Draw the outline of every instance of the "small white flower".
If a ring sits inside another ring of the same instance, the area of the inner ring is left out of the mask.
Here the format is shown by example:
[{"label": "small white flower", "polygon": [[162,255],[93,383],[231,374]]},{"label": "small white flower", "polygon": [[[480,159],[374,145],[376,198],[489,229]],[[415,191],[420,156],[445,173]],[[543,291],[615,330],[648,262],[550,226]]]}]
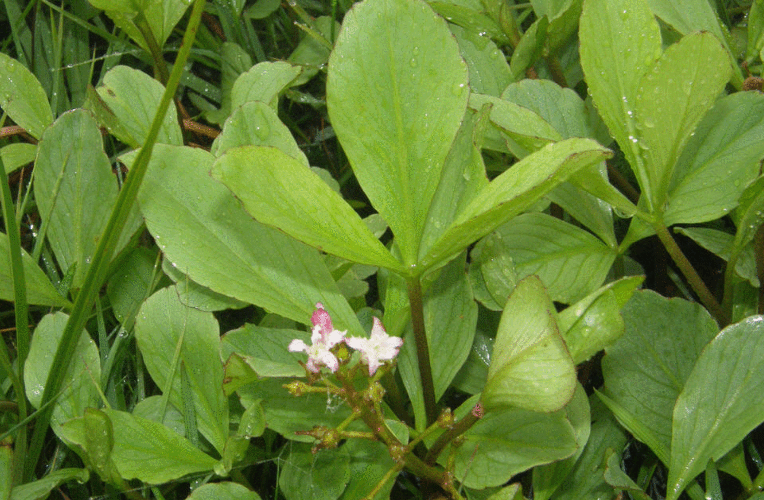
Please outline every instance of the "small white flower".
[{"label": "small white flower", "polygon": [[374,323],[371,332],[370,338],[353,337],[349,337],[345,339],[346,344],[361,353],[361,362],[368,364],[369,370],[369,375],[373,376],[377,369],[382,365],[382,361],[391,360],[396,357],[403,342],[403,338],[388,335],[379,319],[374,316]]},{"label": "small white flower", "polygon": [[313,326],[311,337],[311,345],[307,345],[304,341],[297,339],[292,340],[287,349],[291,352],[304,352],[309,355],[306,365],[308,370],[314,373],[319,373],[321,365],[329,368],[331,372],[336,372],[339,367],[339,363],[337,357],[330,351],[333,347],[340,343],[345,339],[346,331],[342,331],[334,330],[332,324],[329,314],[324,310],[322,305],[318,302],[317,308],[311,319]]}]

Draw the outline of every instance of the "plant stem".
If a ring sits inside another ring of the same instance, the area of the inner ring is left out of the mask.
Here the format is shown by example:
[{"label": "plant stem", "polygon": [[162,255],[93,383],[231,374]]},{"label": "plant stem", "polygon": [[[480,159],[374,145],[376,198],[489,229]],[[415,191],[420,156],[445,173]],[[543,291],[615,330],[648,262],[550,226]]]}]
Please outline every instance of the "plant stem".
[{"label": "plant stem", "polygon": [[729,318],[718,302],[679,247],[665,225],[660,221],[655,221],[652,226],[658,237],[664,246],[674,262],[680,270],[705,307],[707,307],[716,320],[720,327],[723,328],[729,323]]},{"label": "plant stem", "polygon": [[420,279],[417,275],[407,279],[407,284],[413,330],[416,346],[416,350],[424,401],[426,418],[426,427],[430,426],[437,418],[437,410],[428,343],[426,333],[424,321],[423,298]]},{"label": "plant stem", "polygon": [[482,405],[479,401],[472,410],[448,430],[439,436],[433,444],[425,458],[425,462],[429,464],[434,464],[443,449],[456,438],[468,430],[483,417],[483,409]]}]

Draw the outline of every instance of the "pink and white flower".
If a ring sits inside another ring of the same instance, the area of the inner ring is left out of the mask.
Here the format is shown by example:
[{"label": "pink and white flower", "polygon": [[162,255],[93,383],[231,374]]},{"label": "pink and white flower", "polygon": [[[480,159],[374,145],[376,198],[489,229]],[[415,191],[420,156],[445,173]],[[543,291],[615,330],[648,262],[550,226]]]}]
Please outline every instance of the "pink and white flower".
[{"label": "pink and white flower", "polygon": [[345,338],[345,344],[361,353],[361,361],[369,366],[369,375],[373,376],[377,369],[381,366],[383,361],[391,360],[396,357],[403,342],[403,338],[388,335],[381,322],[378,318],[374,317],[370,338],[352,337]]},{"label": "pink and white flower", "polygon": [[332,322],[329,314],[323,307],[322,303],[316,303],[316,309],[311,318],[311,322],[313,326],[311,337],[311,345],[307,345],[304,341],[297,339],[292,340],[287,349],[291,352],[304,352],[309,355],[306,367],[310,372],[319,373],[321,366],[326,366],[332,372],[336,372],[339,367],[339,363],[336,357],[330,350],[345,340],[346,331],[340,331],[333,328]]}]

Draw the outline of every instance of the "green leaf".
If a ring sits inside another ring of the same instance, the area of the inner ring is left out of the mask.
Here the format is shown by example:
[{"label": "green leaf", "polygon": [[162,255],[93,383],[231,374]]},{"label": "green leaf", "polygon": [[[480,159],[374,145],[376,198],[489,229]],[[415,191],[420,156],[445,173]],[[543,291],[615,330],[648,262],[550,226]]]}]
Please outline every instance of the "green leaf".
[{"label": "green leaf", "polygon": [[228,435],[228,403],[223,391],[223,366],[220,358],[219,331],[217,322],[211,313],[206,313],[189,308],[181,304],[173,287],[160,290],[147,299],[141,308],[135,323],[136,339],[147,368],[154,381],[176,408],[183,408],[180,368],[184,364],[188,374],[189,384],[193,391],[193,403],[199,430],[217,450],[222,452]]},{"label": "green leaf", "polygon": [[421,241],[420,253],[425,252],[444,232],[463,208],[488,184],[481,149],[483,132],[488,125],[488,108],[484,107],[477,113],[467,112],[447,157],[439,184],[432,201]]},{"label": "green leaf", "polygon": [[[504,484],[514,475],[535,466],[548,463],[571,456],[577,449],[576,435],[565,410],[549,413],[541,413],[515,408],[489,412],[465,433],[463,443],[453,451],[455,465],[454,476],[467,487],[480,489]],[[461,405],[454,413],[458,420],[469,412],[477,401],[478,396],[474,396]],[[447,456],[442,455],[440,460],[445,463]]]},{"label": "green leaf", "polygon": [[745,58],[749,63],[755,59],[764,46],[764,0],[754,0],[751,4],[750,10],[747,17],[748,30],[747,43]]},{"label": "green leaf", "polygon": [[[725,261],[729,262],[735,237],[731,234],[713,229],[700,227],[689,227],[685,228],[677,227],[676,232],[689,237],[699,245],[709,251],[713,253]],[[759,287],[759,281],[756,266],[756,258],[753,245],[747,245],[739,250],[735,265],[735,273],[742,278],[747,280],[754,287]]]},{"label": "green leaf", "polygon": [[[81,484],[87,482],[90,476],[87,469],[66,468],[50,472],[39,480],[16,486],[11,491],[9,497],[4,497],[13,500],[43,500],[49,497],[50,493],[55,489],[61,485],[71,481],[76,481]],[[10,473],[7,477],[10,479]]]},{"label": "green leaf", "polygon": [[588,139],[569,139],[561,142],[550,144],[521,160],[482,189],[460,213],[456,219],[429,251],[427,255],[420,259],[420,267],[427,268],[456,254],[478,239],[484,236],[534,203],[578,170],[601,161],[610,156],[610,151]]},{"label": "green leaf", "polygon": [[485,11],[483,3],[472,0],[447,0],[445,1],[432,1],[428,2],[432,9],[450,22],[470,31],[477,33],[481,33],[487,38],[495,40],[499,43],[504,44],[509,43],[509,41],[497,22],[484,12]]},{"label": "green leaf", "polygon": [[[371,491],[385,475],[395,465],[386,446],[381,443],[367,440],[357,439],[347,441],[343,446],[344,451],[350,459],[349,467],[350,471],[350,479],[340,499],[345,500],[356,500],[360,498],[366,498]],[[389,480],[385,486],[375,495],[374,500],[387,500],[395,481]]]},{"label": "green leaf", "polygon": [[607,455],[607,466],[604,473],[605,481],[615,489],[623,491],[627,491],[629,495],[637,500],[650,500],[650,497],[624,472],[621,468],[621,459],[620,454],[614,451],[610,451]]},{"label": "green leaf", "polygon": [[289,130],[280,120],[276,112],[268,105],[259,101],[251,101],[245,103],[236,109],[226,121],[222,132],[214,141],[211,151],[215,156],[220,156],[230,149],[239,146],[274,146],[293,158],[306,167],[310,166],[309,162],[295,141]]},{"label": "green leaf", "polygon": [[37,153],[37,145],[22,143],[11,143],[0,148],[0,157],[2,160],[6,173],[10,173],[25,165],[33,162]]},{"label": "green leaf", "polygon": [[[565,182],[548,194],[547,198],[558,205],[575,220],[590,230],[610,248],[617,249],[617,240],[615,235],[612,212],[613,210],[610,204],[589,193],[595,190],[587,192],[586,188],[580,187],[571,182]],[[601,172],[606,176],[604,165],[599,168],[591,168],[586,170],[597,170],[591,176],[595,176]],[[609,189],[613,186],[603,177],[599,176],[601,185]]]},{"label": "green leaf", "polygon": [[241,309],[248,304],[238,300],[216,292],[193,281],[185,274],[181,272],[166,259],[163,259],[162,266],[162,270],[169,278],[175,282],[176,288],[180,301],[186,306],[200,310],[209,312],[220,311],[228,309]]},{"label": "green leaf", "polygon": [[541,16],[524,32],[512,54],[510,65],[512,75],[515,80],[519,80],[523,78],[527,69],[531,67],[541,57],[546,39],[549,20],[546,16]]},{"label": "green leaf", "polygon": [[598,239],[589,233],[563,221],[542,213],[528,213],[516,217],[497,229],[497,233],[504,250],[511,256],[518,274],[520,278],[534,274],[541,278],[552,300],[564,303],[571,303],[581,299],[601,286],[616,256],[615,250],[606,246]]},{"label": "green leaf", "polygon": [[52,123],[54,118],[44,89],[35,76],[22,64],[4,53],[0,53],[0,72],[5,76],[0,81],[0,108],[15,122],[36,139],[40,139],[45,128]]},{"label": "green leaf", "polygon": [[521,158],[551,142],[560,140],[563,138],[553,127],[534,111],[502,99],[487,95],[470,93],[469,107],[474,110],[479,111],[486,105],[490,105],[490,120],[506,137],[507,145],[514,155]]},{"label": "green leaf", "polygon": [[535,500],[546,500],[550,498],[557,500],[605,499],[614,498],[615,494],[612,487],[605,482],[604,477],[606,470],[605,458],[613,449],[619,452],[626,446],[628,439],[623,429],[595,396],[591,399],[592,407],[592,422],[590,435],[583,452],[570,473],[559,486],[553,489],[554,483],[545,483],[544,489],[536,491],[536,483],[534,479],[534,491],[538,498]]},{"label": "green leaf", "polygon": [[135,23],[136,16],[141,15],[145,20],[157,44],[161,47],[165,42],[178,22],[183,16],[190,3],[184,0],[92,0],[89,2],[97,8],[104,9],[114,23],[129,35],[131,39],[145,50],[149,52],[149,45],[143,33]]},{"label": "green leaf", "polygon": [[[45,131],[38,147],[34,178],[35,198],[39,206],[40,214],[47,228],[46,234],[60,267],[64,272],[76,265],[72,288],[80,288],[108,219],[110,211],[118,196],[118,187],[108,158],[105,154],[98,125],[89,113],[83,110],[74,110],[63,115]],[[121,246],[125,244],[140,222],[135,218],[121,240]]]},{"label": "green leaf", "polygon": [[644,0],[585,0],[579,30],[581,65],[585,73],[589,92],[601,116],[624,153],[648,199],[653,200],[653,187],[651,183],[638,146],[635,112],[637,97],[642,77],[661,55],[661,40],[659,26]]},{"label": "green leaf", "polygon": [[573,396],[576,384],[575,368],[556,325],[554,307],[539,278],[532,276],[519,282],[506,304],[496,337],[488,373],[488,379],[481,399],[487,411],[510,406],[536,411],[550,412],[562,408]]},{"label": "green leaf", "polygon": [[424,318],[429,346],[435,397],[440,398],[448,388],[459,370],[466,360],[473,342],[477,323],[478,309],[472,295],[465,271],[466,263],[466,252],[463,258],[456,259],[443,268],[439,277],[425,294],[424,309]]},{"label": "green leaf", "polygon": [[719,40],[708,33],[698,33],[685,37],[667,49],[663,55],[641,80],[637,92],[634,110],[637,120],[638,146],[646,163],[653,210],[660,210],[664,205],[675,164],[698,124],[723,89],[730,76],[729,58]]},{"label": "green leaf", "polygon": [[746,319],[721,331],[703,351],[688,377],[674,409],[667,500],[676,500],[689,481],[704,470],[709,460],[718,461],[751,431],[764,421],[764,408],[753,395],[761,393],[764,387],[764,323],[760,315]]},{"label": "green leaf", "polygon": [[194,281],[224,295],[255,304],[304,324],[308,323],[317,302],[322,302],[337,326],[359,334],[364,333],[354,313],[340,293],[318,252],[276,230],[254,221],[225,187],[208,176],[215,157],[201,149],[156,145],[149,168],[138,198],[149,230],[168,259]]},{"label": "green leaf", "polygon": [[[298,86],[306,83],[319,73],[322,67],[328,62],[330,51],[327,47],[318,41],[311,35],[305,33],[301,41],[287,59],[290,63],[300,65],[302,69],[302,72],[293,85]],[[340,24],[335,21],[329,16],[320,16],[315,19],[314,27],[328,40],[331,40],[332,29],[334,28],[335,38],[340,28]],[[277,6],[280,4],[273,2]]]},{"label": "green leaf", "polygon": [[343,26],[330,59],[327,86],[327,104],[330,118],[360,184],[374,206],[393,231],[405,265],[416,265],[420,241],[429,208],[438,185],[446,156],[465,113],[468,95],[467,67],[460,55],[458,46],[444,20],[436,15],[423,1],[377,0],[358,3],[345,16]]},{"label": "green leaf", "polygon": [[[21,253],[25,279],[27,287],[27,300],[29,304],[33,304],[60,307],[65,307],[71,305],[68,300],[59,293],[44,273],[27,253],[21,248]],[[15,300],[9,248],[9,240],[7,234],[0,232],[0,299],[11,301]]]},{"label": "green leaf", "polygon": [[558,315],[558,325],[575,364],[577,365],[589,359],[596,353],[612,344],[624,333],[625,327],[620,311],[644,279],[642,276],[626,278],[607,284],[578,302],[570,306]]},{"label": "green leaf", "polygon": [[302,331],[284,329],[266,328],[250,324],[246,324],[242,327],[224,334],[221,343],[222,357],[227,360],[225,369],[226,375],[224,386],[228,394],[239,385],[243,376],[247,380],[255,380],[259,377],[305,377],[305,369],[299,365],[299,361],[305,361],[305,354],[288,352],[288,345],[294,339],[299,339],[309,343],[310,334]]},{"label": "green leaf", "polygon": [[245,103],[252,101],[259,101],[265,103],[276,110],[280,93],[293,84],[302,71],[301,67],[281,61],[258,63],[246,72],[239,76],[234,83],[231,93],[232,109],[235,109]]},{"label": "green leaf", "polygon": [[504,89],[501,98],[534,112],[559,133],[560,139],[576,137],[587,137],[596,138],[596,131],[592,123],[584,101],[572,89],[564,88],[549,80],[534,80],[527,79],[511,84]]},{"label": "green leaf", "polygon": [[14,451],[12,445],[11,437],[6,437],[0,444],[0,497],[5,500],[10,499],[12,489],[13,477],[13,457]]},{"label": "green leaf", "polygon": [[344,200],[313,172],[295,159],[278,149],[262,147],[240,147],[228,151],[216,161],[211,171],[212,177],[227,186],[254,218],[322,251],[356,262],[389,268],[399,272],[403,272],[403,267],[370,231],[360,217]]},{"label": "green leaf", "polygon": [[725,215],[736,206],[745,188],[759,173],[759,164],[764,155],[764,142],[760,139],[764,133],[764,96],[754,92],[740,92],[719,99],[697,128],[695,135],[691,137],[675,169],[664,219],[667,225],[682,223],[699,223],[716,219]]},{"label": "green leaf", "polygon": [[[108,107],[113,119],[119,123],[118,127],[110,126],[109,120],[105,124],[118,139],[134,148],[142,146],[148,134],[151,124],[164,92],[164,87],[158,82],[143,72],[124,66],[116,66],[107,72],[103,79],[103,85],[97,88],[98,95]],[[165,115],[157,140],[158,143],[179,145],[184,144],[174,105],[170,107]]]},{"label": "green leaf", "polygon": [[240,484],[231,482],[222,482],[220,483],[211,483],[205,484],[193,490],[186,500],[260,500],[261,498],[257,493],[248,489]]},{"label": "green leaf", "polygon": [[476,32],[467,30],[457,25],[450,25],[449,28],[456,38],[462,55],[468,67],[470,89],[475,92],[499,97],[501,93],[512,80],[512,76],[504,54],[488,36],[482,36]]},{"label": "green leaf", "polygon": [[589,403],[586,393],[582,385],[578,384],[573,398],[565,408],[568,418],[574,430],[577,447],[576,452],[571,456],[563,460],[534,468],[532,472],[534,495],[534,499],[541,499],[545,500],[559,487],[562,482],[573,469],[577,461],[584,451],[591,432],[591,415]]},{"label": "green leaf", "polygon": [[[236,43],[230,42],[223,42],[220,47],[220,109],[212,109],[204,113],[205,118],[212,123],[221,124],[231,115],[231,93],[234,82],[240,75],[252,67],[252,61],[249,53]],[[213,86],[211,90],[217,90]]]},{"label": "green leaf", "polygon": [[471,253],[471,262],[477,263],[486,290],[497,306],[496,310],[501,310],[520,279],[517,273],[511,253],[507,251],[502,234],[497,231],[486,236],[476,244]]},{"label": "green leaf", "polygon": [[335,500],[340,496],[350,480],[349,456],[339,450],[333,449],[312,453],[309,446],[305,444],[293,443],[285,462],[281,467],[281,472],[278,482],[287,500]]},{"label": "green leaf", "polygon": [[137,479],[152,484],[160,484],[168,482],[188,474],[211,471],[216,463],[215,459],[193,447],[189,442],[170,429],[158,423],[121,411],[107,409],[103,410],[113,424],[114,444],[112,459],[122,477],[126,479]]},{"label": "green leaf", "polygon": [[[72,362],[63,378],[67,381],[65,388],[56,400],[51,421],[53,429],[58,433],[61,424],[70,419],[83,416],[86,407],[96,407],[100,400],[100,391],[98,386],[101,376],[101,369],[98,348],[85,330],[83,330],[76,345]],[[61,312],[46,314],[35,328],[24,370],[24,381],[27,397],[34,408],[39,409],[45,384],[51,368],[51,362],[59,345],[68,316]]]},{"label": "green leaf", "polygon": [[[672,413],[676,400],[702,349],[718,333],[718,328],[708,312],[700,305],[679,299],[666,299],[651,291],[637,291],[622,310],[626,333],[613,345],[606,349],[606,354],[602,361],[602,368],[605,381],[603,396],[622,424],[639,440],[648,445],[663,463],[668,463],[671,446]],[[610,399],[618,408],[609,404]]]},{"label": "green leaf", "polygon": [[142,303],[151,294],[155,273],[159,270],[154,268],[157,263],[158,251],[143,247],[138,247],[133,249],[118,263],[114,273],[107,283],[107,294],[115,316],[122,323],[134,316]]}]

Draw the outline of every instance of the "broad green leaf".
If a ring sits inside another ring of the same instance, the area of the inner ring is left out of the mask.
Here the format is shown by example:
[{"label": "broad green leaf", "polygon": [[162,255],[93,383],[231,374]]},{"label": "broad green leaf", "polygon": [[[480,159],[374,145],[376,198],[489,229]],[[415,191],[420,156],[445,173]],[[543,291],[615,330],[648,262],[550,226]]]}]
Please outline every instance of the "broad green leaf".
[{"label": "broad green leaf", "polygon": [[637,500],[650,500],[650,498],[621,468],[621,454],[611,450],[610,452],[606,454],[607,458],[606,460],[607,466],[604,473],[604,480],[615,489],[628,492],[629,496]]},{"label": "broad green leaf", "polygon": [[[455,477],[467,487],[480,489],[504,484],[514,475],[535,466],[570,457],[577,449],[575,430],[568,419],[565,410],[549,413],[541,413],[515,408],[501,410],[489,412],[464,434],[464,442],[454,450],[455,470]],[[469,412],[477,401],[478,396],[474,396],[461,405],[454,413],[458,420]],[[440,459],[444,463],[448,459],[445,453]]]},{"label": "broad green leaf", "polygon": [[486,105],[491,105],[490,120],[505,136],[505,140],[509,141],[507,145],[514,155],[521,158],[551,142],[560,140],[564,138],[547,122],[541,116],[529,109],[503,99],[487,95],[472,93],[469,100],[469,108],[479,111]]},{"label": "broad green leaf", "polygon": [[[592,190],[587,190],[571,182],[564,182],[547,195],[548,199],[563,208],[571,217],[594,233],[609,247],[615,250],[617,246],[612,213],[613,209],[610,204],[591,194]],[[604,164],[599,167],[587,169],[598,171],[591,174],[592,178],[601,172],[604,176],[600,175],[600,185],[615,190],[606,179]]]},{"label": "broad green leaf", "polygon": [[605,457],[614,449],[619,456],[628,441],[627,434],[595,396],[590,400],[592,404],[592,422],[590,435],[583,452],[570,473],[556,488],[552,482],[545,482],[542,490],[536,490],[536,483],[534,479],[534,491],[537,496],[537,500],[546,500],[550,498],[557,500],[579,500],[584,499],[609,500],[615,497],[615,491],[603,480],[606,469]]},{"label": "broad green leaf", "polygon": [[575,367],[557,327],[555,319],[555,309],[539,278],[531,276],[518,283],[504,309],[491,356],[487,382],[481,398],[487,411],[513,406],[529,410],[549,412],[562,408],[573,396],[576,384]]},{"label": "broad green leaf", "polygon": [[329,61],[327,88],[327,103],[330,119],[359,182],[373,205],[391,228],[406,265],[416,264],[420,241],[429,208],[438,185],[447,153],[464,116],[469,92],[466,65],[460,56],[459,49],[444,20],[436,15],[425,3],[417,0],[376,0],[357,3],[345,16],[343,26]]},{"label": "broad green leaf", "polygon": [[644,279],[640,276],[626,278],[607,284],[576,303],[567,308],[558,315],[558,325],[575,365],[577,365],[591,358],[596,353],[612,344],[624,333],[625,327],[620,311]]},{"label": "broad green leaf", "polygon": [[[141,147],[144,143],[165,88],[158,82],[143,72],[124,66],[115,66],[104,76],[103,83],[97,90],[98,95],[107,106],[113,118],[119,123],[119,127],[111,127],[108,120],[104,123],[118,139],[134,148]],[[157,139],[158,143],[179,145],[183,143],[182,135],[174,106],[170,106],[165,116]]]},{"label": "broad green leaf", "polygon": [[266,328],[246,323],[243,327],[226,333],[222,339],[221,348],[223,358],[227,360],[225,368],[226,374],[224,385],[227,395],[243,383],[256,380],[260,377],[305,377],[305,369],[299,365],[300,361],[305,362],[305,355],[301,353],[293,353],[288,351],[288,345],[294,339],[299,339],[309,343],[310,335],[306,332],[283,329]]},{"label": "broad green leaf", "polygon": [[747,187],[741,196],[739,205],[737,211],[737,219],[736,223],[738,227],[735,237],[735,247],[740,248],[752,241],[758,228],[764,221],[764,177],[760,177]]},{"label": "broad green leaf", "polygon": [[159,270],[154,268],[158,261],[158,251],[143,247],[138,247],[131,250],[124,258],[120,260],[113,274],[108,281],[106,291],[115,316],[122,324],[130,317],[133,317],[142,303],[151,294],[154,276]]},{"label": "broad green leaf", "polygon": [[451,23],[455,24],[471,32],[483,34],[488,38],[503,44],[510,42],[497,22],[484,12],[485,11],[483,3],[470,0],[446,0],[442,1],[435,0],[427,2],[431,8]]},{"label": "broad green leaf", "polygon": [[239,146],[273,146],[284,152],[308,168],[309,163],[305,155],[300,149],[290,131],[280,120],[276,112],[268,105],[260,101],[249,101],[236,108],[229,118],[225,122],[222,132],[214,141],[211,151],[215,156],[220,156],[230,149]]},{"label": "broad green leaf", "polygon": [[231,482],[222,482],[220,483],[211,483],[205,484],[193,490],[186,500],[260,500],[261,498],[257,493],[248,489],[240,484]]},{"label": "broad green leaf", "polygon": [[522,79],[527,69],[531,67],[542,55],[547,35],[547,31],[549,24],[549,19],[545,16],[541,16],[524,32],[513,52],[510,63],[510,68],[512,76],[516,80]]},{"label": "broad green leaf", "polygon": [[653,210],[661,210],[664,205],[675,165],[700,120],[711,107],[729,79],[730,69],[728,56],[718,39],[707,33],[697,33],[683,38],[677,43],[669,47],[658,61],[643,77],[638,88],[634,110],[637,119],[638,145],[647,165],[647,177],[650,183]]},{"label": "broad green leaf", "polygon": [[291,443],[289,453],[281,467],[278,483],[287,500],[334,500],[338,498],[350,480],[349,457],[340,449],[323,450],[317,453],[312,453],[308,444]]},{"label": "broad green leaf", "polygon": [[4,53],[0,53],[0,71],[4,76],[0,81],[0,107],[10,118],[36,139],[40,139],[46,127],[50,125],[54,119],[45,91],[35,76],[22,64]]},{"label": "broad green leaf", "polygon": [[[224,295],[261,306],[268,310],[304,324],[308,323],[317,302],[323,303],[339,328],[348,328],[354,333],[363,333],[354,313],[340,293],[318,252],[276,230],[254,221],[225,186],[213,180],[208,173],[216,158],[205,151],[193,148],[157,145],[154,150],[149,168],[138,198],[148,227],[167,259],[194,281]],[[181,177],[184,183],[176,182]]]},{"label": "broad green leaf", "polygon": [[[676,228],[676,232],[689,237],[699,245],[718,256],[722,259],[729,262],[732,251],[735,238],[731,234],[721,231],[713,229],[700,227],[693,227],[681,228]],[[742,278],[747,280],[753,287],[759,287],[759,281],[756,266],[756,259],[754,247],[751,245],[747,245],[739,250],[735,264],[735,273]]]},{"label": "broad green leaf", "polygon": [[[687,35],[694,32],[703,31],[712,33],[723,45],[726,52],[732,56],[728,62],[729,66],[735,69],[733,76],[734,81],[742,83],[742,73],[733,60],[739,49],[730,47],[735,45],[726,26],[721,21],[715,7],[716,3],[709,1],[681,0],[647,0],[652,12],[683,35]],[[739,88],[737,82],[735,86]]]},{"label": "broad green leaf", "polygon": [[591,415],[589,401],[582,385],[578,384],[573,398],[565,408],[568,418],[574,430],[577,449],[573,455],[563,460],[534,468],[532,472],[534,491],[534,499],[546,500],[552,492],[554,492],[573,469],[577,461],[584,451],[591,432]]},{"label": "broad green leaf", "polygon": [[[257,401],[261,401],[265,414],[268,428],[280,434],[290,440],[311,443],[315,441],[313,437],[302,434],[297,434],[311,429],[315,426],[323,426],[335,428],[351,415],[351,410],[340,397],[329,393],[309,393],[296,397],[283,386],[295,380],[291,378],[273,378],[240,387],[236,390],[243,406],[247,407]],[[350,425],[347,430],[369,431],[363,422],[358,421]]]},{"label": "broad green leaf", "polygon": [[186,436],[185,422],[182,413],[171,404],[165,404],[166,402],[162,396],[157,395],[147,397],[136,404],[132,412],[134,416],[139,417],[159,423],[171,429],[181,436]]},{"label": "broad green leaf", "polygon": [[220,357],[219,328],[213,315],[189,308],[181,304],[174,287],[168,287],[157,292],[147,299],[141,308],[135,323],[136,339],[151,377],[176,408],[183,408],[180,367],[183,363],[188,373],[189,383],[193,391],[193,403],[199,430],[217,450],[222,452],[228,433],[228,403],[223,391],[223,365]]},{"label": "broad green leaf", "polygon": [[468,67],[470,89],[474,92],[498,97],[501,93],[512,80],[512,76],[504,54],[488,36],[482,36],[476,32],[467,30],[457,25],[450,25],[449,28],[456,38],[462,55]]},{"label": "broad green leaf", "polygon": [[545,214],[536,212],[523,214],[512,219],[496,230],[504,250],[512,257],[517,273],[520,278],[535,274],[541,278],[552,300],[568,304],[581,299],[601,286],[616,256],[615,250],[605,245],[598,239],[589,233],[575,226]]},{"label": "broad green leaf", "polygon": [[[327,64],[330,53],[329,49],[309,34],[305,33],[301,41],[287,59],[289,63],[300,65],[302,69],[301,74],[293,84],[295,87],[306,83],[319,73],[322,67]],[[335,38],[340,28],[340,24],[335,21],[329,16],[320,16],[315,19],[314,26],[327,40],[331,40],[332,29],[334,28]]]},{"label": "broad green leaf", "polygon": [[434,386],[435,397],[440,398],[448,388],[457,373],[466,360],[473,342],[477,323],[478,309],[472,295],[465,271],[466,263],[465,258],[457,258],[444,268],[438,278],[426,292],[424,306],[424,318],[430,352],[430,356]]},{"label": "broad green leaf", "polygon": [[456,219],[429,251],[427,255],[420,259],[420,267],[427,268],[456,254],[478,239],[484,236],[534,203],[578,170],[599,162],[610,156],[611,152],[589,139],[569,139],[564,141],[547,145],[542,149],[524,158],[483,188],[459,214]]},{"label": "broad green leaf", "polygon": [[[86,331],[83,330],[75,348],[73,361],[64,376],[66,381],[63,392],[57,397],[51,420],[53,429],[58,433],[61,424],[70,419],[83,416],[86,407],[96,407],[100,401],[98,384],[101,376],[101,369],[98,349]],[[24,381],[27,397],[34,408],[39,409],[45,384],[51,368],[51,362],[59,345],[63,331],[68,319],[67,315],[61,312],[45,315],[35,329],[24,371]]]},{"label": "broad green leaf", "polygon": [[11,143],[0,148],[0,157],[2,160],[6,173],[10,173],[23,166],[31,163],[34,161],[37,151],[37,145],[22,143]]},{"label": "broad green leaf", "polygon": [[231,93],[234,82],[240,75],[248,70],[252,67],[252,61],[249,53],[238,44],[231,42],[223,42],[220,48],[220,108],[207,111],[203,114],[211,123],[222,124],[231,114]]},{"label": "broad green leaf", "polygon": [[190,4],[187,0],[89,0],[92,5],[106,11],[107,15],[143,49],[149,52],[149,45],[144,34],[135,23],[135,17],[140,14],[147,23],[151,33],[159,47],[163,46],[175,26],[181,18]]},{"label": "broad green leaf", "polygon": [[475,197],[478,192],[488,184],[480,146],[484,130],[488,126],[487,107],[475,113],[467,112],[447,157],[439,184],[432,201],[421,241],[420,253],[431,247],[453,221],[460,211]]},{"label": "broad green leaf", "polygon": [[76,110],[64,114],[50,127],[46,130],[39,144],[35,168],[34,188],[40,214],[47,227],[46,233],[59,265],[64,272],[76,265],[76,270],[72,283],[73,288],[80,288],[85,275],[118,194],[118,187],[108,158],[105,154],[98,125],[89,113],[83,110]]},{"label": "broad green leaf", "polygon": [[764,141],[760,140],[764,132],[764,96],[754,92],[740,92],[719,99],[699,125],[678,162],[671,182],[668,204],[664,217],[666,224],[707,222],[722,217],[735,207],[747,185],[759,175],[759,164],[764,155]]},{"label": "broad green leaf", "polygon": [[322,251],[356,262],[389,268],[399,272],[403,272],[403,267],[370,231],[360,217],[345,201],[311,170],[281,150],[273,148],[246,146],[229,150],[215,162],[211,172],[213,178],[223,183],[242,203],[245,209],[258,221],[278,229],[295,238]]},{"label": "broad green leaf", "polygon": [[549,80],[534,80],[527,79],[511,84],[504,89],[501,95],[502,99],[518,105],[535,113],[540,117],[558,133],[560,139],[576,137],[587,137],[596,138],[596,133],[584,101],[572,89],[564,88]]},{"label": "broad green leaf", "polygon": [[239,76],[234,83],[231,93],[232,110],[249,101],[257,101],[264,102],[275,110],[277,108],[279,95],[298,78],[302,70],[299,66],[295,66],[283,61],[258,63],[246,72]]},{"label": "broad green leaf", "polygon": [[[356,439],[346,441],[342,449],[349,456],[350,480],[340,498],[342,500],[355,500],[366,497],[385,475],[395,465],[386,446],[381,443],[367,440]],[[373,500],[388,500],[395,481],[389,480],[386,485],[377,494]]]},{"label": "broad green leaf", "polygon": [[191,280],[188,276],[180,271],[164,258],[162,264],[162,269],[167,276],[175,283],[179,299],[186,306],[200,310],[209,312],[220,311],[228,309],[240,309],[246,307],[247,303],[238,300],[216,292]]},{"label": "broad green leaf", "polygon": [[[53,471],[38,480],[16,486],[10,491],[10,496],[3,497],[12,500],[43,500],[49,497],[52,491],[61,485],[71,481],[76,481],[81,484],[85,483],[89,480],[90,475],[87,469],[66,468]],[[10,480],[11,477],[10,472],[6,477]]]},{"label": "broad green leaf", "polygon": [[661,55],[661,38],[658,24],[644,0],[585,0],[579,30],[581,65],[585,73],[589,91],[600,114],[623,151],[648,199],[653,200],[652,187],[638,145],[635,110],[638,93],[642,77]]},{"label": "broad green leaf", "polygon": [[[70,305],[69,301],[59,293],[44,273],[24,249],[21,249],[21,253],[27,290],[27,301],[31,304],[60,307],[64,307]],[[13,281],[13,275],[10,262],[9,241],[7,234],[0,232],[0,299],[11,301],[15,300]]]},{"label": "broad green leaf", "polygon": [[114,446],[111,457],[121,476],[126,479],[137,479],[152,484],[162,484],[189,474],[211,471],[216,463],[215,459],[195,448],[189,442],[170,429],[158,423],[121,411],[106,409],[102,411],[107,415],[113,424]]},{"label": "broad green leaf", "polygon": [[487,292],[498,306],[497,310],[501,310],[520,279],[518,276],[514,261],[511,255],[507,250],[501,233],[497,231],[486,236],[476,244],[471,253],[472,262],[476,262],[479,266],[480,273]]},{"label": "broad green leaf", "polygon": [[764,323],[761,316],[753,316],[726,328],[716,336],[703,351],[688,377],[674,409],[667,500],[676,500],[689,481],[704,470],[709,460],[718,461],[750,432],[764,421],[764,409],[757,398],[751,396],[764,391]]},{"label": "broad green leaf", "polygon": [[[606,354],[602,361],[602,369],[605,382],[603,393],[607,400],[612,400],[622,412],[615,412],[620,422],[639,440],[647,444],[664,463],[668,463],[671,446],[671,432],[672,413],[676,400],[702,349],[718,333],[718,328],[708,312],[700,305],[679,299],[666,299],[650,291],[637,291],[624,307],[622,313],[627,331],[615,344],[606,349]],[[607,404],[614,411],[614,406]]]},{"label": "broad green leaf", "polygon": [[756,58],[764,46],[764,0],[754,0],[751,4],[747,19],[748,28],[747,45],[745,57],[746,61],[751,62]]}]

